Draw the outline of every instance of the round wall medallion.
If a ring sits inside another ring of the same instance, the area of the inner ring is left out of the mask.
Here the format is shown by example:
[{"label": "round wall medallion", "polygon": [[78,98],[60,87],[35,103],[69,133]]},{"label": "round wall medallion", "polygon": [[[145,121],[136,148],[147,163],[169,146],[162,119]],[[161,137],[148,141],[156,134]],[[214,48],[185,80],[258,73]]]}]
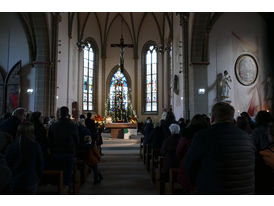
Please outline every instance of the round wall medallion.
[{"label": "round wall medallion", "polygon": [[244,54],[240,56],[239,56],[236,62],[235,67],[235,72],[237,79],[242,85],[249,86],[253,84],[256,80],[258,75],[258,66],[256,61],[254,57],[248,54]]}]

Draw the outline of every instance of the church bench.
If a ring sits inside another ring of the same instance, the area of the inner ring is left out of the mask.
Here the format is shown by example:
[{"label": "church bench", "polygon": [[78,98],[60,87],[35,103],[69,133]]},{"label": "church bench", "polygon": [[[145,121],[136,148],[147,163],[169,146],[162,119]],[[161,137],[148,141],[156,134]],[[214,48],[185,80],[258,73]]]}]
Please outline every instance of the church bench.
[{"label": "church bench", "polygon": [[170,168],[169,171],[169,193],[172,195],[179,194],[183,194],[183,188],[178,183],[177,179],[179,171],[179,168]]},{"label": "church bench", "polygon": [[140,142],[140,148],[139,152],[141,160],[143,157],[143,152],[144,150],[143,145],[144,137],[141,137]]},{"label": "church bench", "polygon": [[150,162],[152,155],[151,151],[150,153],[149,150],[149,144],[146,145],[146,150],[145,159],[146,157],[145,163],[147,171],[150,172],[151,166]]},{"label": "church bench", "polygon": [[151,156],[150,165],[151,167],[150,172],[151,178],[153,183],[155,183],[156,175],[157,171],[156,170],[158,167],[158,157],[160,154],[160,149],[152,149]]},{"label": "church bench", "polygon": [[159,194],[161,195],[165,194],[166,191],[165,186],[165,181],[163,177],[163,171],[162,173],[163,168],[163,164],[164,158],[163,156],[159,156],[158,159],[158,167],[156,179],[156,186]]},{"label": "church bench", "polygon": [[39,185],[57,185],[57,194],[64,194],[63,174],[63,171],[61,170],[44,170],[43,173],[39,183]]}]

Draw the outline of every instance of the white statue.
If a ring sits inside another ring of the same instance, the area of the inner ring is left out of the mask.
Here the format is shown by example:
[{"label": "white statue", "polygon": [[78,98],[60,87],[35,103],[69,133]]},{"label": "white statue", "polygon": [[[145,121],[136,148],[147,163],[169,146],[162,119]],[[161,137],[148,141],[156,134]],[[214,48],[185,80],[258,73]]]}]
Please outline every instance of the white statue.
[{"label": "white statue", "polygon": [[232,82],[231,78],[226,70],[224,72],[224,76],[221,83],[222,88],[221,97],[224,100],[229,98],[230,97],[229,94],[229,90],[231,90],[230,83],[231,82]]}]

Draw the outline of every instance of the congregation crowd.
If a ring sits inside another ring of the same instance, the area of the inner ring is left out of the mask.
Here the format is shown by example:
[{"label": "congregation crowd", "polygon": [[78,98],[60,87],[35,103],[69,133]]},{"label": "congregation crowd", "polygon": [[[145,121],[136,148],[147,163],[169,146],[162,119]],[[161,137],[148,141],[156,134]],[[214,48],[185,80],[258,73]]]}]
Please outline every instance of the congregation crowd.
[{"label": "congregation crowd", "polygon": [[143,147],[145,151],[151,153],[152,150],[160,150],[160,155],[164,157],[163,164],[163,175],[166,182],[169,181],[169,170],[172,168],[179,168],[177,180],[183,190],[183,194],[274,194],[274,120],[271,114],[266,111],[259,111],[254,120],[245,112],[241,113],[238,117],[234,118],[234,109],[231,105],[221,102],[214,105],[212,109],[211,118],[204,114],[196,114],[190,121],[186,121],[181,117],[177,122],[172,110],[163,112],[160,122],[153,123],[151,118],[147,118],[143,132],[144,136]]},{"label": "congregation crowd", "polygon": [[[153,124],[152,119],[148,117],[142,129],[144,135],[143,148],[150,151],[158,149],[164,158],[163,170],[167,182],[170,168],[180,168],[177,179],[185,194],[274,194],[274,120],[270,112],[264,111],[259,111],[253,121],[246,111],[234,119],[234,107],[221,101],[213,106],[210,119],[206,114],[196,114],[191,120],[186,121],[181,117],[177,122],[172,110],[164,111],[160,121]],[[57,113],[57,120],[53,117],[43,119],[41,112],[26,113],[25,108],[18,108],[11,114],[7,114],[2,117],[0,124],[0,194],[36,194],[39,181],[45,169],[58,169],[63,171],[64,177],[64,184],[70,192],[72,185],[73,165],[78,156],[76,152],[82,151],[82,157],[93,171],[94,177],[94,184],[98,184],[103,178],[98,168],[98,164],[100,160],[102,140],[101,129],[97,127],[89,112],[86,118],[83,114],[77,122],[71,120],[68,107],[61,107]]]},{"label": "congregation crowd", "polygon": [[72,192],[72,180],[74,161],[81,157],[87,164],[93,172],[94,176],[94,184],[100,183],[103,178],[99,170],[97,165],[100,161],[102,140],[100,128],[99,129],[91,117],[91,113],[88,113],[86,118],[82,114],[77,122],[70,120],[69,109],[66,107],[61,107],[57,112],[57,120],[54,116],[49,118],[47,117],[43,118],[41,112],[36,112],[30,113],[26,112],[24,108],[17,108],[12,114],[8,113],[3,116],[0,123],[0,194],[36,194],[40,178],[45,170],[59,170],[63,171],[64,190],[69,194]]}]

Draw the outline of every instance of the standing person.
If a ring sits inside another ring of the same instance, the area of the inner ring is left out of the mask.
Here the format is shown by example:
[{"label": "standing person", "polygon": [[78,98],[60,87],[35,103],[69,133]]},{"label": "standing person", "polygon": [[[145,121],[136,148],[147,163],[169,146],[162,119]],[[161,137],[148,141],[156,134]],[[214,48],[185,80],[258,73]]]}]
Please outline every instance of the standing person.
[{"label": "standing person", "polygon": [[146,151],[146,145],[148,144],[150,136],[154,128],[152,121],[152,120],[149,116],[146,121],[145,127],[144,130],[144,140],[143,145],[145,153]]},{"label": "standing person", "polygon": [[7,147],[6,152],[6,157],[9,167],[12,171],[12,178],[10,187],[12,194],[35,194],[38,186],[39,178],[41,177],[44,165],[42,151],[39,143],[35,141],[34,131],[34,127],[32,123],[28,122],[24,122],[19,125],[17,131],[16,140],[12,144]]},{"label": "standing person", "polygon": [[85,157],[84,159],[88,166],[92,168],[94,176],[94,184],[99,184],[103,178],[102,174],[101,173],[98,168],[98,163],[99,163],[101,158],[100,155],[99,151],[97,148],[96,144],[92,141],[91,137],[87,135],[86,137],[85,135],[85,143],[83,146],[84,151],[85,153]]},{"label": "standing person", "polygon": [[56,169],[62,169],[64,173],[64,184],[67,190],[71,191],[72,187],[72,177],[73,173],[74,157],[76,146],[78,143],[78,129],[76,125],[69,119],[69,109],[65,106],[60,108],[59,115],[60,113],[60,118],[54,123],[50,126],[49,131],[49,141],[51,153],[51,159],[52,165],[50,166]]},{"label": "standing person", "polygon": [[198,114],[192,118],[190,125],[186,128],[184,130],[181,134],[182,134],[182,136],[179,141],[178,145],[176,149],[176,154],[178,158],[180,161],[180,169],[178,175],[178,180],[179,184],[183,187],[185,193],[188,194],[192,193],[195,189],[189,178],[187,177],[185,169],[184,162],[186,154],[190,147],[194,136],[200,130],[208,128],[210,125],[206,117],[202,115]]},{"label": "standing person", "polygon": [[40,145],[42,149],[43,155],[46,163],[49,157],[48,150],[48,143],[47,132],[44,126],[42,121],[43,121],[42,117],[41,112],[33,112],[31,115],[30,119],[34,126],[34,132],[36,140]]},{"label": "standing person", "polygon": [[14,110],[11,117],[6,120],[2,122],[1,121],[0,127],[0,131],[6,133],[10,134],[15,140],[17,128],[18,127],[20,123],[24,121],[26,117],[25,110],[24,108],[18,108]]},{"label": "standing person", "polygon": [[87,113],[87,118],[85,120],[85,124],[88,129],[89,129],[93,139],[94,137],[95,139],[96,128],[95,121],[92,119],[91,118],[92,114],[91,113]]},{"label": "standing person", "polygon": [[190,148],[186,155],[185,166],[187,175],[196,187],[197,194],[254,194],[255,190],[255,149],[250,138],[247,133],[238,128],[234,124],[234,108],[226,102],[219,102],[213,106],[212,111],[211,122],[213,125],[207,129],[199,132],[195,135]]}]

